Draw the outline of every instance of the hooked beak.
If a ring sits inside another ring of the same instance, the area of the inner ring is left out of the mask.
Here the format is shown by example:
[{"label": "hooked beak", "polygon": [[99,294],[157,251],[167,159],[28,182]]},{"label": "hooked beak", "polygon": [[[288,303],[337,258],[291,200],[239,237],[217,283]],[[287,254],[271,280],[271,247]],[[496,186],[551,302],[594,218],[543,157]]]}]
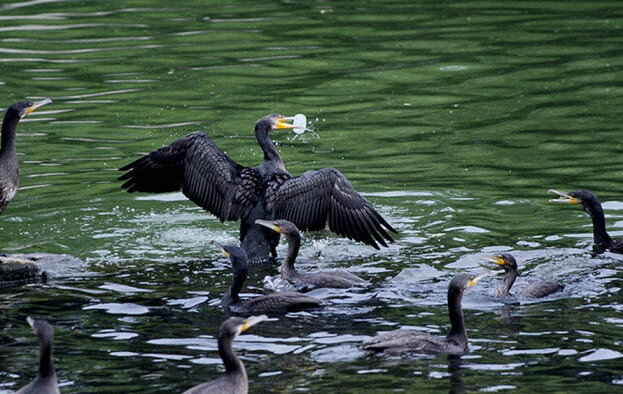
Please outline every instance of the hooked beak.
[{"label": "hooked beak", "polygon": [[255,224],[261,225],[265,227],[269,228],[274,231],[278,233],[281,233],[279,226],[275,225],[273,222],[259,219],[255,221]]},{"label": "hooked beak", "polygon": [[491,271],[486,271],[482,273],[473,277],[468,284],[468,287],[471,287],[483,278],[487,276],[490,272]]},{"label": "hooked beak", "polygon": [[223,245],[212,239],[211,244],[217,248],[222,252],[225,257],[229,257],[229,254],[225,249]]},{"label": "hooked beak", "polygon": [[551,189],[547,192],[557,194],[561,197],[558,199],[550,199],[549,202],[560,203],[569,203],[576,204],[576,205],[580,204],[579,200],[573,197],[568,194],[552,189]]},{"label": "hooked beak", "polygon": [[259,315],[261,316],[252,316],[246,319],[241,326],[240,331],[240,332],[244,332],[245,331],[249,328],[256,324],[266,320],[268,319],[268,316],[264,315]]},{"label": "hooked beak", "polygon": [[486,261],[494,263],[498,265],[503,266],[506,264],[504,260],[499,256],[494,256],[492,257],[486,257],[482,259],[485,261]]},{"label": "hooked beak", "polygon": [[278,119],[275,127],[277,128],[275,129],[290,129],[294,128],[294,125],[289,123],[285,123],[288,121],[293,121],[294,119],[294,117],[282,117]]},{"label": "hooked beak", "polygon": [[36,110],[37,109],[45,105],[53,103],[51,99],[45,99],[34,103],[33,104],[33,105],[27,109],[24,116],[29,114]]}]

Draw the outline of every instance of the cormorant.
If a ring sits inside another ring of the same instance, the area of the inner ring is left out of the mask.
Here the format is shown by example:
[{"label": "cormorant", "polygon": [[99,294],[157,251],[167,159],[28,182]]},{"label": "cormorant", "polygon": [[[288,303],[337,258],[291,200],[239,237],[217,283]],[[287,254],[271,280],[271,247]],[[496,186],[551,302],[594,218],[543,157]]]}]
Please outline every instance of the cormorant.
[{"label": "cormorant", "polygon": [[40,348],[40,354],[39,369],[36,377],[32,382],[18,390],[16,394],[56,394],[60,393],[58,386],[57,378],[52,358],[52,351],[53,329],[52,325],[45,320],[36,320],[27,316],[27,321],[37,336]]},{"label": "cormorant", "polygon": [[468,342],[461,305],[463,292],[489,273],[485,272],[479,275],[461,274],[453,278],[448,287],[448,308],[451,328],[446,337],[431,335],[430,333],[399,329],[382,334],[364,341],[363,349],[392,354],[410,353],[463,355],[468,351]]},{"label": "cormorant", "polygon": [[35,103],[28,101],[15,103],[8,108],[5,114],[2,126],[2,131],[0,149],[0,214],[4,211],[7,205],[11,202],[17,191],[19,183],[19,166],[15,143],[16,129],[18,124],[21,119],[43,105],[50,104],[52,100],[46,99]]},{"label": "cormorant", "polygon": [[248,268],[246,251],[238,247],[230,245],[224,245],[212,240],[212,244],[222,251],[225,256],[229,258],[232,264],[233,272],[233,276],[232,283],[223,297],[221,303],[221,307],[225,310],[235,314],[248,315],[256,313],[279,314],[318,306],[321,302],[320,299],[296,292],[276,292],[240,301],[239,293],[242,288],[247,277]]},{"label": "cormorant", "polygon": [[301,239],[300,233],[294,224],[286,220],[281,220],[267,221],[258,219],[255,223],[266,227],[280,234],[284,235],[288,244],[288,252],[281,265],[281,275],[283,279],[295,286],[302,287],[348,288],[355,286],[363,286],[371,284],[355,275],[345,271],[325,271],[310,273],[299,273],[295,270],[294,265],[300,246]]},{"label": "cormorant", "polygon": [[234,352],[232,346],[233,340],[241,333],[245,331],[252,326],[267,319],[266,315],[253,316],[246,319],[238,317],[231,317],[220,325],[218,337],[218,351],[226,370],[225,376],[210,382],[200,384],[185,391],[183,394],[231,394],[229,393],[241,394],[248,393],[248,379],[244,365]]},{"label": "cormorant", "polygon": [[258,219],[288,219],[303,231],[323,230],[328,224],[330,230],[340,235],[356,241],[361,241],[378,249],[393,240],[386,230],[396,233],[393,227],[361,196],[338,170],[331,168],[308,171],[297,177],[292,177],[287,171],[280,155],[268,134],[273,130],[290,129],[294,126],[285,122],[294,119],[274,114],[258,120],[254,129],[256,138],[264,154],[264,160],[256,167],[245,167],[232,160],[203,132],[193,132],[118,169],[127,172],[117,179],[127,181],[121,186],[129,192],[170,192],[182,190],[186,197],[223,221],[241,221],[240,230],[241,246],[247,253],[251,262],[266,261],[271,256],[275,259],[279,235],[254,223]]},{"label": "cormorant", "polygon": [[557,194],[562,197],[558,199],[551,199],[550,202],[561,202],[579,205],[588,213],[592,220],[593,226],[593,240],[598,253],[607,250],[614,253],[623,254],[623,240],[613,240],[606,231],[606,226],[604,213],[601,205],[597,198],[591,193],[585,190],[579,190],[566,193],[551,189],[548,192]]},{"label": "cormorant", "polygon": [[[486,258],[487,261],[490,261],[500,266],[504,269],[505,273],[503,278],[499,285],[494,292],[494,297],[513,297],[514,295],[510,294],[510,290],[513,285],[518,274],[518,268],[516,260],[510,253],[502,253],[491,258]],[[544,281],[538,281],[531,284],[520,291],[517,296],[521,298],[541,298],[562,290],[563,290],[565,286],[554,282]]]}]

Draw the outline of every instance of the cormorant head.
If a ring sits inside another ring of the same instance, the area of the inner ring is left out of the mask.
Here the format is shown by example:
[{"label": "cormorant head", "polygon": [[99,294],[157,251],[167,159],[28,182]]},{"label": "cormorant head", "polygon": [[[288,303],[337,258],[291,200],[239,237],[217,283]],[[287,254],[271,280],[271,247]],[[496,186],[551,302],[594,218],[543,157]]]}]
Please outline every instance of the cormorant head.
[{"label": "cormorant head", "polygon": [[562,197],[558,199],[552,199],[548,201],[557,203],[561,202],[565,203],[569,203],[581,206],[584,210],[590,213],[590,209],[594,207],[600,206],[598,199],[591,193],[585,190],[581,190],[573,191],[568,193],[564,193],[553,189],[550,189],[548,192],[557,194]]},{"label": "cormorant head", "polygon": [[294,117],[285,117],[281,115],[277,114],[271,114],[261,119],[256,122],[256,129],[260,128],[261,129],[267,132],[274,130],[286,129],[290,129],[294,128],[294,125],[286,122],[294,120]]},{"label": "cormorant head", "polygon": [[267,315],[262,315],[258,316],[252,316],[248,318],[235,317],[231,317],[221,324],[219,331],[219,336],[228,336],[235,337],[249,328],[259,323],[268,319]]},{"label": "cormorant head", "polygon": [[469,274],[460,274],[454,277],[451,281],[448,288],[449,293],[454,292],[458,292],[460,293],[477,283],[480,280],[489,274],[489,271],[484,271],[486,272],[477,275]]},{"label": "cormorant head", "polygon": [[12,105],[8,108],[7,113],[17,117],[20,119],[24,117],[32,112],[38,108],[47,104],[53,103],[50,99],[46,99],[41,101],[36,102],[26,101],[21,101],[16,103]]},{"label": "cormorant head", "polygon": [[274,220],[270,221],[257,219],[255,223],[266,227],[278,233],[282,234],[286,236],[293,235],[300,235],[298,228],[294,224],[289,221],[285,220]]},{"label": "cormorant head", "polygon": [[517,271],[517,263],[515,258],[511,254],[507,253],[502,253],[489,258],[485,258],[486,261],[492,262],[502,267],[506,272],[513,271]]},{"label": "cormorant head", "polygon": [[32,328],[34,332],[37,336],[40,342],[44,341],[51,342],[53,335],[53,328],[51,324],[46,320],[34,319],[29,316],[26,319],[28,323]]},{"label": "cormorant head", "polygon": [[247,254],[244,250],[239,247],[231,245],[224,245],[217,242],[213,240],[211,243],[223,253],[223,255],[229,258],[235,268],[239,266],[246,268],[247,260]]}]

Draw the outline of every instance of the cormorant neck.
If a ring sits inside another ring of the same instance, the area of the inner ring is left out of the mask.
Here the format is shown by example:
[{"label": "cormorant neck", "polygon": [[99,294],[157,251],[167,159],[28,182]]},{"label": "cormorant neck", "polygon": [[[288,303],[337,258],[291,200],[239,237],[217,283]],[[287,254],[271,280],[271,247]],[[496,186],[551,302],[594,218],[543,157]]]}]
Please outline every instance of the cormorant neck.
[{"label": "cormorant neck", "polygon": [[255,125],[255,132],[256,138],[264,154],[264,160],[269,161],[281,161],[281,158],[274,144],[268,135],[270,130],[263,121]]},{"label": "cormorant neck", "polygon": [[221,358],[225,367],[227,374],[246,374],[243,364],[234,352],[232,346],[234,336],[228,333],[219,335],[218,346],[219,355]]},{"label": "cormorant neck", "polygon": [[248,271],[247,267],[240,267],[237,263],[233,263],[234,268],[233,273],[233,277],[232,282],[222,299],[221,304],[222,307],[226,307],[234,303],[239,302],[239,294],[242,288],[247,277],[247,273]]},{"label": "cormorant neck", "polygon": [[15,151],[15,141],[16,131],[17,125],[20,119],[13,111],[10,110],[5,114],[2,126],[2,132],[0,144],[0,148],[2,152],[7,151]]},{"label": "cormorant neck", "polygon": [[599,246],[605,248],[610,247],[612,243],[612,239],[609,235],[606,230],[606,226],[605,217],[601,204],[597,202],[588,206],[587,211],[592,219],[593,225],[593,229],[594,243]]},{"label": "cormorant neck", "polygon": [[54,367],[52,357],[52,343],[51,338],[42,338],[40,341],[40,354],[39,371],[38,373],[40,377],[44,378],[54,374]]},{"label": "cormorant neck", "polygon": [[464,320],[461,306],[461,302],[463,293],[460,289],[453,288],[448,289],[448,306],[449,316],[451,324],[451,328],[447,336],[448,339],[452,339],[458,343],[465,345],[467,344],[467,337],[465,329]]},{"label": "cormorant neck", "polygon": [[286,278],[296,276],[297,273],[294,267],[294,264],[300,248],[300,243],[301,241],[300,234],[297,233],[287,234],[286,238],[288,245],[288,249],[286,257],[283,259],[281,269],[282,276]]},{"label": "cormorant neck", "polygon": [[504,276],[502,280],[497,288],[494,293],[494,297],[506,297],[510,295],[510,291],[518,274],[517,268],[515,268],[505,272]]}]

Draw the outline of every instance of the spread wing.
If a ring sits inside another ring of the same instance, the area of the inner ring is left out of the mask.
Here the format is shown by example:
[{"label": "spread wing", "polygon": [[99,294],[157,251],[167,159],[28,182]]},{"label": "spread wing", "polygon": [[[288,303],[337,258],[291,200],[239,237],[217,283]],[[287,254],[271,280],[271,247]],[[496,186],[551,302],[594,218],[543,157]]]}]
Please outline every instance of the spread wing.
[{"label": "spread wing", "polygon": [[374,209],[366,199],[356,192],[351,184],[338,170],[331,168],[327,168],[319,170],[306,172],[300,176],[285,180],[271,195],[267,196],[267,208],[273,215],[275,219],[283,219],[291,221],[301,230],[306,231],[324,229],[328,223],[330,230],[340,235],[356,241],[360,241],[379,249],[378,245],[387,246],[386,240],[393,243],[393,239],[386,230],[396,233],[395,229]]},{"label": "spread wing", "polygon": [[130,192],[151,192],[155,193],[179,191],[181,189],[185,196],[223,221],[228,220],[236,220],[247,214],[257,200],[261,182],[260,174],[254,169],[241,166],[231,159],[203,132],[194,132],[150,153],[119,169],[119,171],[128,171],[117,179],[126,181],[121,187]]}]

